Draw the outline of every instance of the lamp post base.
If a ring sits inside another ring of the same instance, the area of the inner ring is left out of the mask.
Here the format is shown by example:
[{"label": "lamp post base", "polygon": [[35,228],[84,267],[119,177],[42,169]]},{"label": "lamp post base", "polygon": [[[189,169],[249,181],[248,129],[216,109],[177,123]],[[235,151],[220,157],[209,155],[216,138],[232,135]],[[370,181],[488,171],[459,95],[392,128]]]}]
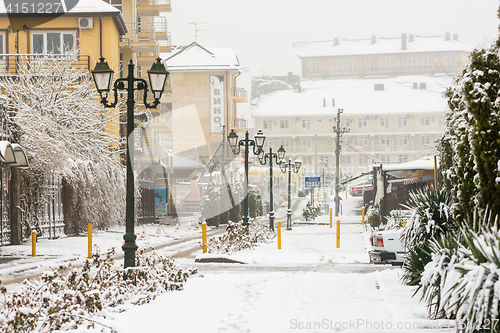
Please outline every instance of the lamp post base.
[{"label": "lamp post base", "polygon": [[287,212],[287,226],[286,230],[292,230],[292,223],[291,218],[292,212],[291,214],[291,209],[288,209]]}]

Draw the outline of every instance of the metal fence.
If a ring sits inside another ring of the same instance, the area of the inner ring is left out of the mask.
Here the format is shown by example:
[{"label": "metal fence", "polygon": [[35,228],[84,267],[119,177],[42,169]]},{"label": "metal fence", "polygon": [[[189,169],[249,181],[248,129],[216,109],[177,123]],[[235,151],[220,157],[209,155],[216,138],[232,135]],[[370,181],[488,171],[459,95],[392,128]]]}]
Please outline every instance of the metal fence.
[{"label": "metal fence", "polygon": [[39,214],[41,233],[40,237],[54,239],[64,235],[64,220],[62,196],[62,176],[55,174],[45,179],[42,186],[42,192],[46,193],[44,196],[40,195],[39,199],[41,203],[40,213]]}]

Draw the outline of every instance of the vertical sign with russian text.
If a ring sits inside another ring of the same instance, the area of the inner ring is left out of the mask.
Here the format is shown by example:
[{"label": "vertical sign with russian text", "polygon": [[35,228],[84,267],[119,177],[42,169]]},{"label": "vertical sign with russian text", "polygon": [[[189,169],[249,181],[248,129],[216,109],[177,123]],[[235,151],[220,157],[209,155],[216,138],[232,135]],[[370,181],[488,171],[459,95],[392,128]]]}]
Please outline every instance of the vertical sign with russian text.
[{"label": "vertical sign with russian text", "polygon": [[211,132],[221,132],[221,128],[220,126],[225,124],[224,121],[224,76],[210,76],[210,95],[211,101],[210,105],[211,109]]}]

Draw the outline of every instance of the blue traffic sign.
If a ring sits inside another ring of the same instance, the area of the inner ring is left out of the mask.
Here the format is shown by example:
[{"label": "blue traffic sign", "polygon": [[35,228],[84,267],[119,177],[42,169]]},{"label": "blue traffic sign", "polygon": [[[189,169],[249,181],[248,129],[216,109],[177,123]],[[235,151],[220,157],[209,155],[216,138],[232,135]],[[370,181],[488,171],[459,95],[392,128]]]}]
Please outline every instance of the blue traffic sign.
[{"label": "blue traffic sign", "polygon": [[305,177],[305,187],[308,188],[320,187],[321,185],[321,179],[318,175],[318,177]]}]

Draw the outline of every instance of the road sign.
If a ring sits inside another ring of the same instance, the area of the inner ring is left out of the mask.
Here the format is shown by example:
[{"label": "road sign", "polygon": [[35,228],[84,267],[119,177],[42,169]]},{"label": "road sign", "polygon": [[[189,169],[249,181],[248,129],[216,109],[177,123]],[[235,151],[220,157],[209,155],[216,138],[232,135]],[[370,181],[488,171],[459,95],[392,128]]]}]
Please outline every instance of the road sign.
[{"label": "road sign", "polygon": [[318,175],[318,177],[305,177],[305,187],[308,188],[320,187],[321,185],[321,179]]}]

